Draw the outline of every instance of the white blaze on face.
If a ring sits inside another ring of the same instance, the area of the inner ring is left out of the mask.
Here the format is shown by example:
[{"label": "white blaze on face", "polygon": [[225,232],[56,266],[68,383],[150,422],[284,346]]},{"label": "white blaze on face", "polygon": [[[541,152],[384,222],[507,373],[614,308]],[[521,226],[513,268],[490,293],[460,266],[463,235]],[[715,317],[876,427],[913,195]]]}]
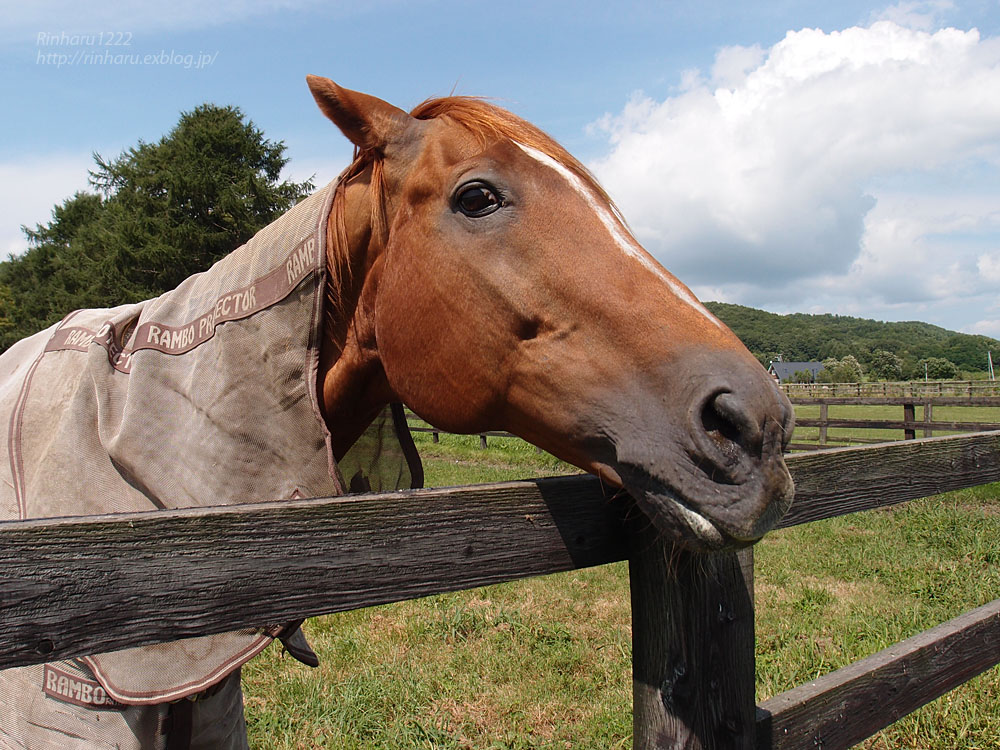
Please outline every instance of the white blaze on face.
[{"label": "white blaze on face", "polygon": [[721,328],[721,323],[684,287],[671,278],[657,262],[634,238],[624,225],[611,211],[578,176],[562,164],[543,152],[515,141],[516,145],[520,147],[527,155],[560,174],[587,203],[595,213],[620,249],[628,256],[638,261],[668,286],[675,296],[702,314],[715,325]]}]

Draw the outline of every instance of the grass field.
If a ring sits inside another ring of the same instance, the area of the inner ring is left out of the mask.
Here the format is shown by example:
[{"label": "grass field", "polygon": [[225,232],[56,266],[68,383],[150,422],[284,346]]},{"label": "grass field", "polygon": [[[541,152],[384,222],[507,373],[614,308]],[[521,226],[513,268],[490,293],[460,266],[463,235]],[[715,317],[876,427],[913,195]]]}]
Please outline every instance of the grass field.
[{"label": "grass field", "polygon": [[[244,685],[252,748],[627,748],[631,746],[631,656],[627,566],[623,563],[314,619],[305,628],[323,663],[312,671],[271,648],[245,668]],[[854,515],[771,533],[756,549],[757,639],[757,698],[763,699],[872,653],[1000,596],[1000,484],[912,502],[892,509]],[[995,668],[864,743],[861,747],[933,750],[1000,748],[1000,672]],[[572,471],[569,467],[517,440],[491,438],[488,451],[479,451],[477,439],[445,435],[434,445],[428,435],[417,435],[430,487],[502,480]]]}]

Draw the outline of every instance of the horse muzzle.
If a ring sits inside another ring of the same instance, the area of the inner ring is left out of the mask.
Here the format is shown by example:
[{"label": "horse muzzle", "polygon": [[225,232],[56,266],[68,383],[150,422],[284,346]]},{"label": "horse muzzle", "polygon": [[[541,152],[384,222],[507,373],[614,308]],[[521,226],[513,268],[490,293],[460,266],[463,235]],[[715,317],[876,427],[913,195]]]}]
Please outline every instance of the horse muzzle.
[{"label": "horse muzzle", "polygon": [[[661,533],[689,549],[706,550],[744,546],[754,543],[777,524],[792,502],[795,488],[782,455],[793,430],[795,416],[790,403],[758,364],[723,355],[723,374],[690,381],[668,404],[688,404],[683,413],[662,415],[662,429],[650,424],[631,434],[618,433],[616,470],[624,486]],[[654,409],[642,409],[645,419]]]}]

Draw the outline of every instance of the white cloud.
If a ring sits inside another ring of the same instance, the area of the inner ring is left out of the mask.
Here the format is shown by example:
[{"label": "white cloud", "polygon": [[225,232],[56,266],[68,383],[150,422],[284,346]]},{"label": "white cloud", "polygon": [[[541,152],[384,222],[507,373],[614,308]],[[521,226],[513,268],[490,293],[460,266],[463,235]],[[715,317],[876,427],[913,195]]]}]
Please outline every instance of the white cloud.
[{"label": "white cloud", "polygon": [[59,156],[48,156],[0,164],[0,247],[0,260],[6,259],[10,253],[19,254],[27,248],[27,243],[20,227],[24,225],[33,228],[50,220],[53,207],[78,191],[88,189],[88,170],[94,166],[93,159],[90,154],[67,154]]},{"label": "white cloud", "polygon": [[712,68],[712,83],[717,86],[728,88],[734,88],[741,85],[745,82],[748,73],[760,66],[765,58],[765,52],[758,44],[749,47],[739,46],[732,46],[726,47],[719,51]]},{"label": "white cloud", "polygon": [[[980,255],[977,260],[977,268],[980,275],[984,281],[996,284],[1000,284],[1000,253]],[[998,297],[1000,297],[1000,289],[998,289]]]},{"label": "white cloud", "polygon": [[[978,321],[971,326],[969,332],[988,336],[1000,339],[1000,319],[987,319]],[[1000,353],[994,359],[994,368],[1000,367]]]},{"label": "white cloud", "polygon": [[888,193],[880,196],[878,203],[866,217],[860,252],[847,277],[853,288],[874,292],[887,302],[930,301],[990,293],[987,271],[994,269],[1000,279],[1000,260],[991,267],[991,255],[976,254],[981,238],[986,241],[1000,232],[1000,193],[932,195]]},{"label": "white cloud", "polygon": [[[974,172],[981,183],[997,185],[1000,155],[1000,40],[982,39],[976,30],[944,29],[931,33],[884,21],[829,33],[812,29],[790,32],[771,49],[727,48],[717,55],[710,79],[691,72],[681,92],[660,102],[636,93],[621,112],[598,122],[610,141],[610,153],[592,165],[648,249],[684,280],[734,301],[774,307],[774,297],[785,295],[793,309],[823,303],[841,313],[857,307],[858,298],[884,311],[908,303],[935,304],[953,296],[985,293],[977,261],[986,238],[1000,231],[1000,192],[981,193],[961,176]],[[897,6],[898,11],[915,12],[924,6]]]}]

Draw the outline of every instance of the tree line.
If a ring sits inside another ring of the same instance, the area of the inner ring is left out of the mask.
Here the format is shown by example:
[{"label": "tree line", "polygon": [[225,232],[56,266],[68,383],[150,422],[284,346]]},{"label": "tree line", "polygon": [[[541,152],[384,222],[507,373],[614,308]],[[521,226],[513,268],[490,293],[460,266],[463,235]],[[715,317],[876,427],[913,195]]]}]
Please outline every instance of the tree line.
[{"label": "tree line", "polygon": [[961,377],[962,373],[955,364],[945,358],[929,357],[917,361],[915,370],[907,370],[902,359],[891,352],[877,349],[871,356],[867,367],[863,366],[854,355],[847,355],[839,359],[831,357],[823,360],[823,368],[814,378],[811,370],[794,371],[789,382],[796,383],[856,383],[864,381],[891,381],[914,380],[925,378],[931,380],[949,380]]},{"label": "tree line", "polygon": [[986,336],[959,333],[922,322],[885,322],[847,316],[800,314],[780,315],[749,307],[709,301],[706,306],[732,330],[765,366],[781,355],[785,361],[821,361],[830,372],[823,377],[836,377],[838,382],[858,382],[858,373],[876,380],[907,380],[924,379],[946,379],[960,377],[962,373],[984,373],[988,367],[987,353],[991,351],[995,360],[1000,352],[1000,341]]},{"label": "tree line", "polygon": [[313,183],[282,180],[280,174],[287,162],[284,143],[269,140],[238,108],[205,104],[182,114],[176,126],[156,143],[140,142],[112,160],[97,155],[89,177],[92,190],[80,192],[54,207],[49,223],[24,229],[29,247],[25,253],[0,262],[0,352],[26,336],[57,322],[74,309],[114,306],[146,300],[174,288],[187,277],[206,268],[242,244],[314,189]]}]

